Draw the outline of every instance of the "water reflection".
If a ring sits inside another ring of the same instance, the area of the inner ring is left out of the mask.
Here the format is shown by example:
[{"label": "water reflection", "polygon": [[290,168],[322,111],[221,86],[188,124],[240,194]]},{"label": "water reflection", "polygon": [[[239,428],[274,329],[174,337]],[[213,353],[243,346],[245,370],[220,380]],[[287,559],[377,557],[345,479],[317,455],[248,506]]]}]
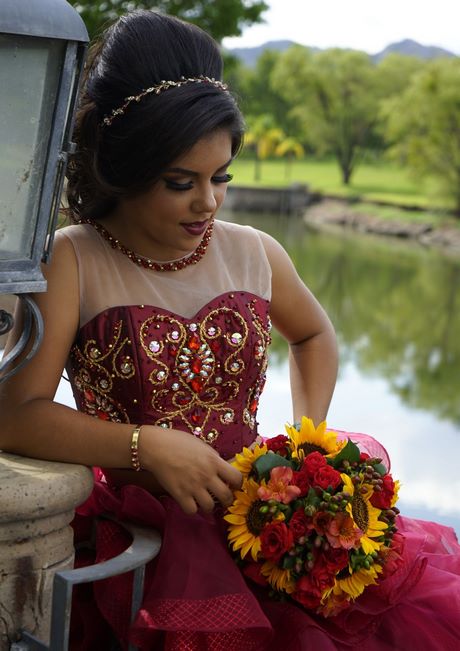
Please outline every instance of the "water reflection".
[{"label": "water reflection", "polygon": [[[372,433],[386,446],[393,460],[393,471],[402,481],[401,504],[406,513],[453,524],[460,533],[460,477],[457,469],[460,452],[460,305],[458,294],[460,283],[460,261],[444,257],[438,252],[397,241],[356,235],[321,233],[308,230],[300,219],[238,215],[238,221],[249,223],[270,233],[285,246],[295,263],[299,273],[326,309],[334,323],[339,339],[341,358],[340,376],[328,420],[332,427]],[[261,406],[260,419],[262,431],[271,434],[282,431],[283,423],[291,414],[285,344],[275,335],[268,382]]]}]

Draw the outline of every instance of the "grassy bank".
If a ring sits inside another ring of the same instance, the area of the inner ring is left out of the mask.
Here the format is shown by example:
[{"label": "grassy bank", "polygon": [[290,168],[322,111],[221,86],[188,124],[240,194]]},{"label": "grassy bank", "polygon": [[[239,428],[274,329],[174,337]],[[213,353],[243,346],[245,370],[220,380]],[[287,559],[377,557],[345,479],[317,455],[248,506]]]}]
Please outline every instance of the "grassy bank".
[{"label": "grassy bank", "polygon": [[357,167],[350,186],[344,186],[341,181],[339,168],[334,160],[305,159],[292,162],[289,175],[287,175],[286,164],[283,160],[266,160],[261,163],[261,181],[255,182],[254,177],[255,161],[240,157],[231,165],[236,185],[282,187],[296,182],[307,184],[312,191],[317,191],[327,195],[371,201],[379,201],[397,204],[403,206],[417,206],[424,210],[435,202],[437,206],[448,207],[441,202],[430,198],[431,188],[429,183],[414,182],[405,170],[388,163],[363,163]]},{"label": "grassy bank", "polygon": [[313,219],[318,218],[320,222],[346,224],[362,231],[392,235],[394,230],[401,236],[401,231],[407,232],[407,236],[417,237],[427,231],[423,227],[428,226],[429,230],[442,229],[445,234],[447,229],[460,247],[460,220],[452,215],[438,211],[424,210],[405,210],[395,205],[377,205],[366,201],[350,202],[339,199],[328,199],[312,205],[305,214]]}]

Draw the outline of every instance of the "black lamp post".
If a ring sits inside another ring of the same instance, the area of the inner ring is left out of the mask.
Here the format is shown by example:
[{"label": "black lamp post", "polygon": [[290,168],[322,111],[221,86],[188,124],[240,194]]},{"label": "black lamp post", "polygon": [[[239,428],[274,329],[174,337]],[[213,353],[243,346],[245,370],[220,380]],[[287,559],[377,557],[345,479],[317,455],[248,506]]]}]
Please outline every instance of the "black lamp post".
[{"label": "black lamp post", "polygon": [[[88,36],[85,26],[76,10],[64,0],[1,0],[0,13],[0,294],[17,294],[24,304],[24,327],[19,341],[0,363],[1,381],[13,374],[32,357],[40,345],[43,334],[43,324],[40,312],[29,293],[46,291],[46,282],[41,272],[40,263],[48,261],[51,251],[68,154],[72,147],[71,138],[74,109]],[[1,309],[0,314],[0,335],[8,332],[13,325],[13,316]],[[34,341],[27,355],[14,368],[10,368],[26,347],[32,333]]]}]

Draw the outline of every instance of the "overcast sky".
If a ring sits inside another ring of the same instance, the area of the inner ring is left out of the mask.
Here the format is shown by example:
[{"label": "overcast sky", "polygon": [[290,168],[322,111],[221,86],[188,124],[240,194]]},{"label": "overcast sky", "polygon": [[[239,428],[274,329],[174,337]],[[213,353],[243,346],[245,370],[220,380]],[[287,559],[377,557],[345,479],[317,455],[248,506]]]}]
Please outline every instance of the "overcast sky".
[{"label": "overcast sky", "polygon": [[291,40],[303,44],[322,48],[337,47],[360,49],[372,54],[380,51],[391,43],[410,38],[424,45],[434,45],[442,47],[460,55],[460,0],[315,0],[266,0],[270,8],[264,15],[266,23],[244,29],[242,37],[225,39],[224,44],[227,48],[256,46],[271,40]]}]

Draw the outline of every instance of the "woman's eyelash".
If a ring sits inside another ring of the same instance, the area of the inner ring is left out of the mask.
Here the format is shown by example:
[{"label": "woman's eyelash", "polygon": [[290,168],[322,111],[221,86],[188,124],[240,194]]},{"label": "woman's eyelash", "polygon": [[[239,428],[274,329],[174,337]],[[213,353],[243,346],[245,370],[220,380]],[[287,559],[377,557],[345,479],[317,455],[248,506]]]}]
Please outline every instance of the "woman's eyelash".
[{"label": "woman's eyelash", "polygon": [[233,174],[226,173],[225,175],[221,176],[214,176],[212,179],[213,182],[218,183],[226,183],[230,182],[233,178]]},{"label": "woman's eyelash", "polygon": [[[193,182],[181,183],[174,181],[170,179],[164,179],[167,188],[180,191],[185,191],[193,188]],[[217,176],[212,177],[212,183],[226,183],[230,182],[233,178],[233,174],[226,173],[225,175]]]},{"label": "woman's eyelash", "polygon": [[167,188],[175,190],[184,191],[193,188],[193,184],[192,182],[182,183],[177,182],[167,179],[165,179],[165,183]]}]

